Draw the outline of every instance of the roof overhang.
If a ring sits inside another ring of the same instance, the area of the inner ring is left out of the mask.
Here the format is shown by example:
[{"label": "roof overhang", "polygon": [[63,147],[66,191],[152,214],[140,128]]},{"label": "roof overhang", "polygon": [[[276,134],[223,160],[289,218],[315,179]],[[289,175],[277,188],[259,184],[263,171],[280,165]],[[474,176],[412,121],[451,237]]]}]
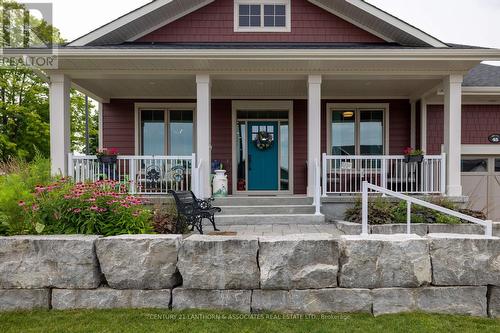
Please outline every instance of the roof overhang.
[{"label": "roof overhang", "polygon": [[445,43],[415,27],[384,11],[362,0],[307,0],[361,28],[362,28],[379,36],[387,41],[396,42],[402,45],[442,47],[449,47]]},{"label": "roof overhang", "polygon": [[[149,3],[79,38],[68,44],[69,46],[114,45],[136,40],[145,34],[153,31],[215,1],[216,0],[157,0]],[[446,44],[405,22],[362,0],[307,0],[310,2],[389,42],[395,42],[402,45],[415,46],[426,46],[448,48]]]},{"label": "roof overhang", "polygon": [[[132,97],[150,98],[164,96],[169,93],[178,96],[188,97],[192,94],[183,95],[184,90],[192,92],[195,74],[206,73],[212,76],[221,91],[233,89],[237,84],[226,84],[235,80],[249,80],[255,82],[266,80],[275,80],[278,84],[263,87],[262,92],[272,91],[274,86],[288,87],[283,82],[295,82],[298,90],[309,74],[322,74],[328,91],[342,93],[346,96],[349,91],[356,92],[357,96],[367,89],[373,92],[371,96],[378,95],[382,92],[400,91],[396,96],[406,97],[410,90],[417,98],[440,82],[447,74],[465,74],[484,59],[500,59],[500,50],[478,49],[374,49],[140,49],[116,48],[59,48],[57,72],[69,76],[80,89],[105,99],[123,97],[126,91],[137,91]],[[149,94],[139,95],[140,87],[148,87]],[[256,89],[253,84],[237,86],[249,90]],[[344,86],[349,87],[348,91],[340,90]],[[54,72],[46,71],[49,76]]]}]

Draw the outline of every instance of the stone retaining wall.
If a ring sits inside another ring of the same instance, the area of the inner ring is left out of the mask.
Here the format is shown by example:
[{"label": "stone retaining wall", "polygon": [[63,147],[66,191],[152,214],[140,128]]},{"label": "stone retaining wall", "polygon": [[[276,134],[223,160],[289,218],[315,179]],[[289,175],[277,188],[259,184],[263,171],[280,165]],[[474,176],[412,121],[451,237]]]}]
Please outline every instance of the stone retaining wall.
[{"label": "stone retaining wall", "polygon": [[102,238],[94,236],[31,236],[0,238],[0,311],[36,309],[93,309],[116,308],[230,309],[248,313],[263,311],[316,313],[366,312],[376,315],[415,311],[437,313],[500,317],[500,239],[466,235],[434,234],[424,237],[413,235],[372,235],[367,238],[356,236],[333,237],[327,234],[309,234],[278,237],[249,237],[193,236],[183,240],[181,236],[143,235]]}]

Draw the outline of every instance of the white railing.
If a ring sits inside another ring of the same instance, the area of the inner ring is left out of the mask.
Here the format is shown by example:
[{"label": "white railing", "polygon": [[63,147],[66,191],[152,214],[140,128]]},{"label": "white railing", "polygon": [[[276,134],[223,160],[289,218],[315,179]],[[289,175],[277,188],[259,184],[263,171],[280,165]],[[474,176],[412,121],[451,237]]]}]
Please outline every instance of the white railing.
[{"label": "white railing", "polygon": [[321,212],[321,167],[319,162],[316,158],[314,166],[314,197],[313,204],[315,207],[315,215],[322,215]]},{"label": "white railing", "polygon": [[323,196],[330,194],[358,194],[362,192],[362,183],[365,181],[395,192],[413,194],[444,194],[446,183],[446,155],[424,156],[422,163],[411,162],[406,164],[404,156],[335,156],[323,154],[323,171],[322,180]]},{"label": "white railing", "polygon": [[196,167],[196,158],[195,154],[188,156],[118,156],[116,164],[101,163],[96,156],[76,156],[69,153],[68,165],[69,175],[76,182],[93,182],[101,180],[115,180],[120,182],[129,187],[129,192],[132,194],[150,195],[159,194],[164,194],[171,190],[181,191],[188,190],[192,190],[197,194],[199,173]]},{"label": "white railing", "polygon": [[369,200],[369,192],[370,190],[406,201],[407,203],[407,233],[411,235],[411,210],[412,204],[419,205],[463,220],[483,226],[485,229],[485,234],[488,238],[492,236],[493,221],[486,221],[451,210],[422,200],[386,189],[369,183],[364,181],[362,185],[362,235],[368,235],[368,226],[369,212],[368,208]]}]

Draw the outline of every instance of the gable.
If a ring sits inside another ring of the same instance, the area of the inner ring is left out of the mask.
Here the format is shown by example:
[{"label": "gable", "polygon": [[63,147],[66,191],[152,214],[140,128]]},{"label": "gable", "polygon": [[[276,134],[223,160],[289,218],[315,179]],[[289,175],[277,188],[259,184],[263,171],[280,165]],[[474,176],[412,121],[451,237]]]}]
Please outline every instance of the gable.
[{"label": "gable", "polygon": [[146,43],[212,43],[245,42],[263,43],[274,42],[287,43],[291,42],[298,43],[385,43],[384,40],[311,3],[307,0],[291,0],[291,32],[234,32],[234,0],[217,0],[156,30],[138,38],[133,42]]},{"label": "gable", "polygon": [[[145,5],[67,44],[72,47],[120,45],[124,43],[145,40],[181,40],[180,36],[194,40],[201,40],[198,35],[204,36],[206,41],[230,41],[239,40],[252,42],[280,41],[307,42],[378,43],[385,41],[403,46],[418,47],[448,48],[449,46],[432,36],[380,9],[362,0],[291,0],[293,8],[299,8],[301,15],[291,14],[295,20],[293,32],[289,24],[282,35],[264,33],[269,29],[263,29],[258,33],[238,34],[237,36],[231,31],[232,19],[228,14],[231,10],[227,0],[154,0]],[[210,17],[205,16],[203,20],[211,24],[202,23],[198,20],[191,19],[191,24],[182,25],[181,22],[186,21],[185,17],[202,9],[215,2],[222,11],[212,12]],[[198,25],[202,25],[206,29],[202,31]],[[330,13],[329,17],[325,12]]]}]

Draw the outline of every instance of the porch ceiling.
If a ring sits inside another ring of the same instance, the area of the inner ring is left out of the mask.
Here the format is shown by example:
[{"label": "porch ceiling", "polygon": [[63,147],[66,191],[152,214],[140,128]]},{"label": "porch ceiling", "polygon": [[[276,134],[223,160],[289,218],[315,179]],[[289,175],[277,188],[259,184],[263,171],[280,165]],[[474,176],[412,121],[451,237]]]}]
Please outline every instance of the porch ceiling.
[{"label": "porch ceiling", "polygon": [[[85,90],[90,91],[97,95],[107,99],[114,98],[192,99],[196,98],[196,85],[194,76],[187,75],[169,78],[150,76],[152,77],[133,77],[98,79],[75,79],[74,83]],[[389,76],[370,76],[354,78],[325,76],[322,86],[322,98],[409,98],[415,94],[422,93],[438,85],[441,81],[441,77],[425,77],[405,78]],[[296,98],[307,99],[307,78],[303,76],[277,77],[269,76],[260,78],[235,76],[231,77],[223,76],[214,76],[212,84],[212,98],[285,98],[289,99]]]}]

